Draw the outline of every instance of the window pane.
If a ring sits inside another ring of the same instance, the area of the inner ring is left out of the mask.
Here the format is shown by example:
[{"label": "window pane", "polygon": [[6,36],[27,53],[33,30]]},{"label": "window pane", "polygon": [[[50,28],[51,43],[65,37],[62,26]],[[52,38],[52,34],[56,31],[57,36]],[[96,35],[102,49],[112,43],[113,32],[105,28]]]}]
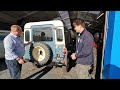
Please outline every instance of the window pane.
[{"label": "window pane", "polygon": [[61,29],[57,29],[56,31],[57,41],[63,41],[63,37],[62,30]]},{"label": "window pane", "polygon": [[29,41],[30,37],[29,32],[27,29],[25,32],[25,41]]},{"label": "window pane", "polygon": [[52,27],[45,25],[47,26],[43,25],[45,26],[34,26],[33,31],[33,40],[34,42],[45,41],[53,41],[52,28]]}]

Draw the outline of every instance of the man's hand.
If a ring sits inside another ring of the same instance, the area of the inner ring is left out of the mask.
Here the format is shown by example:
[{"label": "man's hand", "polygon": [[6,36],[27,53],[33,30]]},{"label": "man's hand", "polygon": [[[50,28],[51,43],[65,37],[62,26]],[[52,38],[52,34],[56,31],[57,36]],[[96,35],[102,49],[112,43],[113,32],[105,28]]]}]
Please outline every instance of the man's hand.
[{"label": "man's hand", "polygon": [[27,45],[31,44],[32,42],[33,41],[28,41]]},{"label": "man's hand", "polygon": [[24,64],[26,62],[21,58],[18,60],[19,64]]},{"label": "man's hand", "polygon": [[75,54],[77,53],[72,53],[71,57],[73,61],[74,60],[76,59]]},{"label": "man's hand", "polygon": [[28,45],[32,43],[32,41],[28,41],[25,45],[24,43],[24,46]]}]

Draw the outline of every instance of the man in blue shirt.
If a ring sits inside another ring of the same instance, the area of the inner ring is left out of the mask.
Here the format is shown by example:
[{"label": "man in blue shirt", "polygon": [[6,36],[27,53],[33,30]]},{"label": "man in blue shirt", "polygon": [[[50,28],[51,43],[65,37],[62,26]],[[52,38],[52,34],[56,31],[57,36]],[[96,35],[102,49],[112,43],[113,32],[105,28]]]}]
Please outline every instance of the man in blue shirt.
[{"label": "man in blue shirt", "polygon": [[73,23],[74,28],[76,32],[77,34],[78,32],[78,35],[76,39],[76,52],[71,55],[71,58],[74,60],[76,60],[76,64],[75,69],[77,73],[79,79],[88,79],[92,78],[90,76],[89,70],[90,72],[91,66],[93,63],[93,39],[94,41],[92,34],[86,30],[85,25],[85,24],[84,20],[80,19],[76,19]]},{"label": "man in blue shirt", "polygon": [[[22,32],[22,28],[20,26],[16,25],[13,25],[11,26],[11,30],[10,34],[7,35],[4,39],[3,44],[4,42],[5,54],[5,61],[11,77],[13,79],[20,79],[21,75],[21,71],[22,65],[23,64],[25,63],[23,59],[24,53],[25,55],[25,50],[24,45],[20,36]],[[31,41],[30,43],[29,41],[27,45],[31,43]]]}]

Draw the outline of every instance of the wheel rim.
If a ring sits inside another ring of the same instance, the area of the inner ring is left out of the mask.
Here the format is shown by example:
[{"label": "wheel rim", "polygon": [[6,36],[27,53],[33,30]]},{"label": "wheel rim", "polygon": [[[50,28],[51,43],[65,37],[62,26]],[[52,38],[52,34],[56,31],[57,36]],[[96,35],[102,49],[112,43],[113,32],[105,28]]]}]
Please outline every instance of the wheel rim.
[{"label": "wheel rim", "polygon": [[32,52],[32,54],[35,60],[39,61],[43,61],[45,57],[45,50],[40,46],[38,46],[34,48]]}]

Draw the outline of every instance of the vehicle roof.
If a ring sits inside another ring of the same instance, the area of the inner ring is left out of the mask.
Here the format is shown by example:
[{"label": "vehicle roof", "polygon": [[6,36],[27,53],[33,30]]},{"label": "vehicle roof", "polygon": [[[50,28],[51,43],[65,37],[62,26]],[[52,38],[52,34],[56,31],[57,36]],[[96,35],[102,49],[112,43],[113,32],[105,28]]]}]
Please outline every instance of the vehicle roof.
[{"label": "vehicle roof", "polygon": [[25,24],[24,28],[29,28],[33,25],[40,25],[49,24],[53,24],[55,26],[63,26],[63,22],[60,20],[52,20],[50,21],[46,21],[34,22],[30,22]]}]

